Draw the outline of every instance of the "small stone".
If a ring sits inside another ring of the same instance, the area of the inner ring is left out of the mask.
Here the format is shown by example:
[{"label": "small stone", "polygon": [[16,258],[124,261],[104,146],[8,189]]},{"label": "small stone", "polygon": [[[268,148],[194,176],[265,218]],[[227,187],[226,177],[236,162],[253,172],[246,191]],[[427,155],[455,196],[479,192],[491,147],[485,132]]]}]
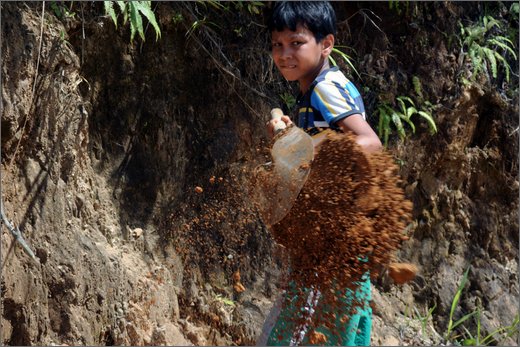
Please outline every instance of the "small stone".
[{"label": "small stone", "polygon": [[143,234],[143,229],[141,228],[134,228],[132,232],[132,236],[137,239],[138,238]]}]

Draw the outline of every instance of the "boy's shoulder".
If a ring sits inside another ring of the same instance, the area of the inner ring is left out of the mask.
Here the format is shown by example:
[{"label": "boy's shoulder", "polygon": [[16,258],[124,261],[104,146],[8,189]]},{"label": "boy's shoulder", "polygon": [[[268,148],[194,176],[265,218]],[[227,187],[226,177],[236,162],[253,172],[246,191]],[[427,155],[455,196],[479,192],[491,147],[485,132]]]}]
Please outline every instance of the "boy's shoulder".
[{"label": "boy's shoulder", "polygon": [[324,71],[315,78],[314,85],[315,87],[319,85],[323,86],[333,84],[344,86],[348,84],[353,84],[337,66],[336,66],[331,68]]},{"label": "boy's shoulder", "polygon": [[350,92],[355,92],[353,93],[358,94],[357,89],[353,83],[353,82],[349,80],[337,66],[324,71],[315,79],[313,88],[313,92],[325,92],[331,88],[335,90],[339,88],[341,89],[345,89]]}]

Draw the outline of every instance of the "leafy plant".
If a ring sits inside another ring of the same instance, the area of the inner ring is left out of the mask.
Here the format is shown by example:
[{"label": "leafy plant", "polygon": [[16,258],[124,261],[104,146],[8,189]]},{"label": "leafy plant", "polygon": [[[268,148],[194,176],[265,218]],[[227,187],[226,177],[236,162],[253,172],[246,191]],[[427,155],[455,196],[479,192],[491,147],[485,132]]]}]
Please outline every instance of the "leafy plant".
[{"label": "leafy plant", "polygon": [[465,272],[462,278],[454,297],[452,301],[449,317],[448,325],[447,330],[445,336],[445,340],[450,341],[453,337],[453,330],[477,313],[476,311],[469,313],[465,315],[461,318],[454,322],[454,315],[459,302],[462,295],[462,292],[467,282],[469,271],[469,267]]},{"label": "leafy plant", "polygon": [[211,26],[210,25],[215,27],[220,28],[218,25],[213,22],[208,21],[206,17],[202,18],[204,19],[199,20],[195,20],[190,27],[190,28],[186,33],[186,37],[190,37],[195,31],[205,26],[207,27]]},{"label": "leafy plant", "polygon": [[[454,321],[454,315],[462,294],[462,292],[467,282],[468,275],[470,269],[468,268],[464,273],[452,302],[450,312],[448,325],[445,337],[445,341],[466,346],[484,346],[488,345],[496,340],[508,338],[518,334],[518,329],[520,322],[520,316],[517,314],[510,325],[498,328],[486,335],[482,337],[481,322],[481,315],[482,309],[480,299],[478,299],[477,309],[474,311],[466,314],[456,321]],[[476,334],[474,335],[464,326],[462,324],[472,317],[475,317],[476,325]],[[461,340],[458,340],[459,336],[453,334],[455,329],[460,326],[464,332],[465,338]]]},{"label": "leafy plant", "polygon": [[219,294],[218,293],[215,297],[215,300],[221,302],[226,305],[234,307],[235,306],[235,302],[234,301]]},{"label": "leafy plant", "polygon": [[413,76],[412,78],[412,82],[414,89],[415,92],[421,101],[424,97],[422,91],[422,85],[420,80],[418,76]]},{"label": "leafy plant", "polygon": [[389,9],[391,10],[395,10],[399,16],[401,14],[403,10],[400,5],[404,2],[405,8],[404,10],[406,14],[408,14],[409,8],[409,1],[390,0],[389,3]]},{"label": "leafy plant", "polygon": [[296,100],[294,96],[290,93],[288,92],[284,92],[284,93],[280,95],[280,97],[287,108],[287,110],[291,110],[296,104]]},{"label": "leafy plant", "polygon": [[415,306],[414,305],[414,310],[417,316],[417,318],[420,322],[421,323],[421,327],[422,335],[425,336],[426,334],[426,326],[428,322],[428,321],[432,316],[433,312],[436,308],[436,305],[435,305],[429,309],[428,310],[423,317]]},{"label": "leafy plant", "polygon": [[74,3],[73,0],[70,4],[70,7],[68,8],[65,6],[63,1],[61,1],[59,5],[58,2],[54,1],[50,1],[50,6],[57,18],[61,19],[66,18],[70,18],[74,19],[76,13],[72,11],[72,8]]},{"label": "leafy plant", "polygon": [[[332,48],[332,53],[333,53],[337,54],[341,58],[349,65],[356,74],[359,78],[361,76],[360,75],[354,66],[352,62],[352,58],[348,55],[339,49],[341,47],[341,48],[345,48],[345,46],[335,46],[336,47]],[[332,57],[332,55],[333,54],[329,55],[329,59],[331,62],[333,66],[337,66],[336,60]]]},{"label": "leafy plant", "polygon": [[510,325],[504,327],[500,327],[485,336],[481,336],[481,313],[482,311],[481,302],[478,297],[478,304],[477,309],[475,312],[475,318],[477,326],[477,330],[476,335],[471,334],[469,330],[465,327],[462,328],[465,332],[466,338],[462,341],[462,345],[467,346],[484,346],[488,345],[496,340],[504,339],[510,337],[518,333],[518,329],[520,321],[520,316],[516,315],[513,321]]},{"label": "leafy plant", "polygon": [[499,64],[503,65],[506,81],[509,82],[510,72],[511,68],[506,59],[507,53],[511,54],[515,61],[517,56],[514,50],[514,43],[507,37],[495,34],[497,31],[501,31],[501,23],[491,16],[488,15],[483,17],[479,23],[466,27],[459,23],[461,34],[461,46],[464,51],[464,55],[470,59],[473,70],[470,79],[474,80],[477,75],[483,72],[485,72],[488,79],[491,71],[491,76],[496,79]]},{"label": "leafy plant", "polygon": [[519,4],[518,2],[514,2],[510,7],[509,11],[511,14],[511,15],[516,17],[517,19],[520,13],[519,8]]},{"label": "leafy plant", "polygon": [[431,134],[437,133],[437,128],[430,111],[426,109],[417,109],[412,99],[406,96],[400,96],[395,99],[400,108],[396,109],[387,103],[383,103],[379,104],[375,112],[379,117],[378,133],[379,137],[383,139],[384,146],[387,147],[389,136],[392,132],[392,124],[396,130],[399,137],[402,141],[406,136],[406,132],[403,123],[406,123],[411,128],[413,133],[415,133],[415,125],[411,119],[411,117],[417,114],[427,121]]},{"label": "leafy plant", "polygon": [[[157,41],[161,35],[161,32],[156,20],[155,15],[151,9],[151,1],[115,1],[118,6],[120,11],[123,16],[123,26],[130,20],[130,28],[131,32],[130,41],[132,42],[137,32],[144,42],[145,38],[143,26],[142,15],[147,18],[150,24],[154,27]],[[117,29],[118,22],[114,8],[114,1],[105,1],[104,2],[105,13],[111,17]]]}]

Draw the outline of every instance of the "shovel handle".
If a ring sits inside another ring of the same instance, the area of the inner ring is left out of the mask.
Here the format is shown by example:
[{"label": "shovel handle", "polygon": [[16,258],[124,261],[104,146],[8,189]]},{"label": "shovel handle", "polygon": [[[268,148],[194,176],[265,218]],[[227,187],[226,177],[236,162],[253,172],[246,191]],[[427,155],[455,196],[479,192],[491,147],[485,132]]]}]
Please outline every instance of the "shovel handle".
[{"label": "shovel handle", "polygon": [[281,121],[281,117],[284,115],[282,110],[279,108],[273,108],[271,111],[271,119],[274,120],[278,120],[278,122],[274,123],[274,128],[273,130],[275,135],[279,132],[287,127],[285,123],[286,122]]}]

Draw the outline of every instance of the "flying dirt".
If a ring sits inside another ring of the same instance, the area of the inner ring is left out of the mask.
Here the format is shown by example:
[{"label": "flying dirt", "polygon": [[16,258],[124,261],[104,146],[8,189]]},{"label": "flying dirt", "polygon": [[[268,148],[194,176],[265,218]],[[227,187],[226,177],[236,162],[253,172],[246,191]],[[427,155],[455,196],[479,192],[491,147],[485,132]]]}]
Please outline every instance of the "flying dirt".
[{"label": "flying dirt", "polygon": [[[372,278],[376,277],[395,260],[394,256],[402,241],[407,240],[404,229],[411,220],[412,203],[405,198],[393,158],[386,152],[367,153],[355,143],[353,135],[329,132],[319,146],[308,178],[289,213],[278,223],[272,226],[272,233],[276,241],[286,248],[290,261],[290,272],[289,281],[294,281],[297,288],[312,288],[321,292],[325,307],[332,308],[329,312],[342,312],[335,309],[339,304],[335,295],[328,295],[347,288],[354,290],[364,274],[368,272]],[[313,322],[315,327],[320,325],[331,326],[337,317],[330,314],[317,314],[318,319]],[[400,284],[413,279],[416,269],[410,264],[407,272],[400,277]],[[391,277],[397,278],[396,265]],[[352,312],[343,312],[346,320]],[[304,295],[298,295],[303,306]],[[350,310],[356,309],[355,303]]]}]

